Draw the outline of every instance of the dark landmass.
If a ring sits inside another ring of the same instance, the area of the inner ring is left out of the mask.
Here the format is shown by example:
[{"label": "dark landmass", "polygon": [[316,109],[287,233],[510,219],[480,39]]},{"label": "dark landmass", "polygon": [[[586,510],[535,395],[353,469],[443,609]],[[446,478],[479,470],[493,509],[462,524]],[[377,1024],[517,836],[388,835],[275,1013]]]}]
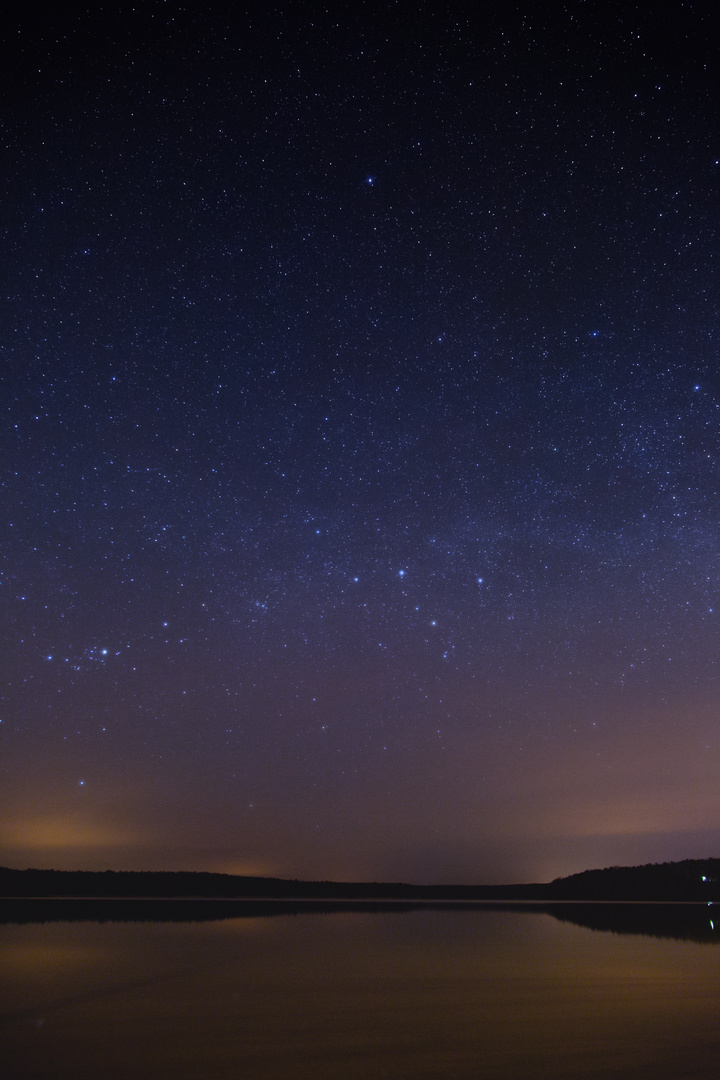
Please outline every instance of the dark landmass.
[{"label": "dark landmass", "polygon": [[19,870],[0,868],[0,897],[65,897],[255,899],[404,900],[413,902],[425,900],[447,900],[466,901],[510,898],[523,900],[542,899],[545,885],[492,886],[421,886],[399,883],[306,881],[263,877],[250,877],[200,872],[164,872]]},{"label": "dark landmass", "polygon": [[650,864],[634,867],[614,867],[586,871],[553,881],[546,886],[546,898],[551,900],[637,902],[720,902],[720,859],[710,859]]},{"label": "dark landmass", "polygon": [[720,902],[720,858],[629,867],[615,867],[586,871],[548,883],[487,886],[422,886],[402,883],[302,881],[265,877],[250,877],[200,872],[57,871],[53,870],[0,868],[0,898],[130,898],[234,900],[297,900],[445,902],[553,901]]},{"label": "dark landmass", "polygon": [[0,869],[0,923],[36,923],[60,921],[125,922],[196,922],[337,912],[404,912],[421,909],[463,909],[545,913],[557,919],[599,931],[679,939],[720,945],[720,910],[716,925],[713,904],[720,903],[720,858],[587,871],[547,883],[504,886],[420,886],[401,883],[316,882],[207,873],[167,872],[100,872]]}]

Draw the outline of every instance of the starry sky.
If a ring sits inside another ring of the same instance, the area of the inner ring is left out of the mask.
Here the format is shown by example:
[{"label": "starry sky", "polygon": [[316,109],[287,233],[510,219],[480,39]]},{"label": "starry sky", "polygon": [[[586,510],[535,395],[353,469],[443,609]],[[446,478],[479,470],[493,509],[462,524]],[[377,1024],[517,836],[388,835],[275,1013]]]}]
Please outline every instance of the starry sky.
[{"label": "starry sky", "polygon": [[0,702],[0,863],[70,869],[195,869],[305,877],[456,882],[543,880],[591,866],[717,855],[720,851],[720,460],[718,233],[720,162],[718,16],[709,3],[428,4],[187,4],[152,1],[132,5],[6,4],[2,18],[0,341],[2,372],[2,698]]}]

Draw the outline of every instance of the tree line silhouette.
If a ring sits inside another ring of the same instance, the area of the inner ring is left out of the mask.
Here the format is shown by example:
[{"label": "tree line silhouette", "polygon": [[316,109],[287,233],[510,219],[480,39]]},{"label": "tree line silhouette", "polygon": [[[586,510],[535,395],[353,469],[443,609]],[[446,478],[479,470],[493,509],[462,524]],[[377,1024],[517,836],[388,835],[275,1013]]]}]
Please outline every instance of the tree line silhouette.
[{"label": "tree line silhouette", "polygon": [[617,901],[720,902],[720,859],[707,859],[588,870],[546,883],[481,886],[453,885],[424,886],[401,883],[311,881],[184,871],[70,871],[0,868],[0,897],[10,898],[37,897],[65,897],[148,898],[374,900],[439,901]]}]

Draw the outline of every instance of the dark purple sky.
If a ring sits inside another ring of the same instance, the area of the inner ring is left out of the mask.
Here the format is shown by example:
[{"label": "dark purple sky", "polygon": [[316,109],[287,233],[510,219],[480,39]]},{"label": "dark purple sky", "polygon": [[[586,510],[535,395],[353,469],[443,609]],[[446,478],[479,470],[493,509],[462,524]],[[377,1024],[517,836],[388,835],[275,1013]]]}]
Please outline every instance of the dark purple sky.
[{"label": "dark purple sky", "polygon": [[594,865],[716,855],[720,849],[719,251],[720,109],[717,18],[708,4],[569,4],[560,12],[535,5],[250,5],[149,3],[131,6],[8,5],[3,16],[1,269],[3,634],[0,742],[0,863],[68,868],[195,868],[296,876],[476,882],[548,878]]}]

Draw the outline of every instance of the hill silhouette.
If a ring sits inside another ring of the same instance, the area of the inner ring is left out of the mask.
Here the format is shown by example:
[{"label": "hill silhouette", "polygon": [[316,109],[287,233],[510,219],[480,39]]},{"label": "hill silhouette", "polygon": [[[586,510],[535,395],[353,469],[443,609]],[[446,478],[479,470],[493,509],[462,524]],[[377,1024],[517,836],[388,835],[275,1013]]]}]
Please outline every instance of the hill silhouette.
[{"label": "hill silhouette", "polygon": [[720,859],[687,860],[629,867],[617,867],[589,870],[555,880],[548,885],[547,899],[583,901],[616,901],[717,902],[720,898]]}]

